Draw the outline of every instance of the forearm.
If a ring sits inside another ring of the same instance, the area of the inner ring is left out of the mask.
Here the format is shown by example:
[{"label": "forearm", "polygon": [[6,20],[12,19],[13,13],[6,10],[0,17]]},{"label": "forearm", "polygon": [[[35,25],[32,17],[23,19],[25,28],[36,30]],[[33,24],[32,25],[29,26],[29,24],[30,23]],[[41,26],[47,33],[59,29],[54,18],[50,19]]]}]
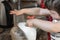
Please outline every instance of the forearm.
[{"label": "forearm", "polygon": [[26,8],[24,10],[23,8],[23,12],[26,14],[33,15],[50,15],[50,11],[48,9],[36,8]]},{"label": "forearm", "polygon": [[48,21],[40,20],[37,19],[33,22],[34,26],[35,26],[45,31],[50,32],[58,32],[59,29],[60,31],[60,29],[57,28],[57,25],[54,25],[56,24]]},{"label": "forearm", "polygon": [[23,13],[30,15],[38,15],[40,11],[40,8],[26,8],[22,10],[25,12]]}]

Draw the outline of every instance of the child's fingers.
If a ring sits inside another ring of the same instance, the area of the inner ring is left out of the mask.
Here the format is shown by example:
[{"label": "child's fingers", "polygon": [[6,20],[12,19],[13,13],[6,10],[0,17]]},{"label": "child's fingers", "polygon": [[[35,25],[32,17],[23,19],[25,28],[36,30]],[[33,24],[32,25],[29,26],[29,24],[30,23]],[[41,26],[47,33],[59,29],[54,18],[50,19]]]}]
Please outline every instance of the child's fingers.
[{"label": "child's fingers", "polygon": [[27,20],[26,24],[28,27],[32,27],[33,25],[31,21],[29,20]]}]

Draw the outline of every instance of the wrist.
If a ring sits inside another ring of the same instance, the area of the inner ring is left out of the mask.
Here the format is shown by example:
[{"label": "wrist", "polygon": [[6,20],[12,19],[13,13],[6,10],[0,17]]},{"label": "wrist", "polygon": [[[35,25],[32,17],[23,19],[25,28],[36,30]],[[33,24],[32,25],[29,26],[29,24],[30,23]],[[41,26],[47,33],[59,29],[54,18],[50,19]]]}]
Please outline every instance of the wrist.
[{"label": "wrist", "polygon": [[23,14],[26,14],[27,10],[26,9],[22,9]]},{"label": "wrist", "polygon": [[46,9],[48,10],[48,14],[51,15],[51,14],[50,10]]}]

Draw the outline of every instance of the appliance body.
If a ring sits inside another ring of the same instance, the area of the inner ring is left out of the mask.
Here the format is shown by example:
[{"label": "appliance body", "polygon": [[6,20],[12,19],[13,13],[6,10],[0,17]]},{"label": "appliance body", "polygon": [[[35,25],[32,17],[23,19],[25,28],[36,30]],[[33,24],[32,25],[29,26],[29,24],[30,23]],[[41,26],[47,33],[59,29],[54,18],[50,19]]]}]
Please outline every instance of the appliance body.
[{"label": "appliance body", "polygon": [[9,14],[11,9],[11,7],[8,2],[9,1],[0,0],[0,27],[9,28],[13,26],[13,15],[11,15]]}]

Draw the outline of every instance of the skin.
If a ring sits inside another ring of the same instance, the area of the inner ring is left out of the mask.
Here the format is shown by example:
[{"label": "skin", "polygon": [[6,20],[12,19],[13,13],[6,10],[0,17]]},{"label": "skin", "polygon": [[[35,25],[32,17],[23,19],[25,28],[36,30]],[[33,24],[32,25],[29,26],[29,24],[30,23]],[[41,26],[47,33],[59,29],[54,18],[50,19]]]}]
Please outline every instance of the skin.
[{"label": "skin", "polygon": [[[41,29],[47,32],[56,32],[54,33],[60,32],[60,28],[59,25],[60,27],[60,22],[55,23],[43,20],[39,19],[29,19],[31,20],[27,20],[27,22],[26,22],[29,27],[32,27],[33,26]],[[25,8],[27,9],[15,10],[10,12],[10,14],[22,15],[23,14],[36,15],[41,15],[39,16],[43,15],[46,16],[46,15],[50,15],[54,18],[52,19],[60,19],[60,17],[56,11],[52,10],[45,9],[39,8]]]}]

